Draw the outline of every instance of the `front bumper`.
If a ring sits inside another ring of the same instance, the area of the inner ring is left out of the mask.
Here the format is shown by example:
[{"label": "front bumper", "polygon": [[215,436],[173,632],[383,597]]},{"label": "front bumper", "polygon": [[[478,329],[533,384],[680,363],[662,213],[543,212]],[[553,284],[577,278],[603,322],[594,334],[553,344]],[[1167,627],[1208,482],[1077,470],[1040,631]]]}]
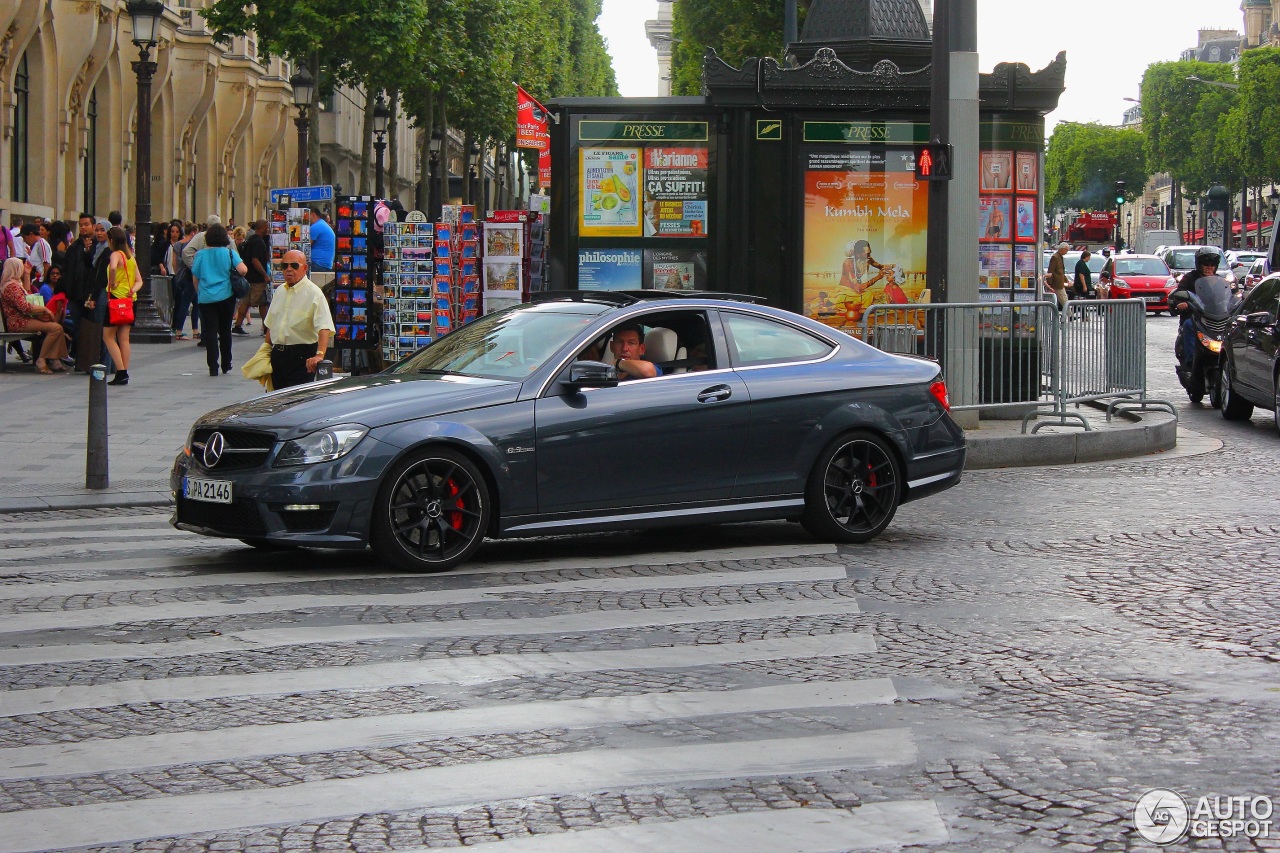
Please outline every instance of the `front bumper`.
[{"label": "front bumper", "polygon": [[[184,452],[176,457],[169,479],[176,503],[171,523],[176,528],[208,536],[320,547],[361,549],[368,545],[371,512],[386,459],[372,458],[363,445],[350,455],[333,462],[293,468],[269,468],[224,472],[205,469]],[[230,482],[233,502],[226,504],[186,499],[183,495],[183,480],[188,476]],[[369,450],[376,450],[379,443],[371,441]]]}]

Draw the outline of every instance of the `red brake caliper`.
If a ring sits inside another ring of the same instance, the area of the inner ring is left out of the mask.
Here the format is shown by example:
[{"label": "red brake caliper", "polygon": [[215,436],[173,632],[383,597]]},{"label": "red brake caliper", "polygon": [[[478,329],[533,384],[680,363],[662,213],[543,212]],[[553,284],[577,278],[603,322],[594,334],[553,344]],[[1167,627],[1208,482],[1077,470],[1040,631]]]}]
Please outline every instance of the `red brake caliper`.
[{"label": "red brake caliper", "polygon": [[[459,512],[452,512],[448,514],[448,522],[453,529],[460,531],[463,525],[463,515]],[[454,480],[451,478],[446,482],[448,497],[452,498],[458,494],[460,490]],[[464,502],[459,498],[453,504],[454,508],[461,509],[465,508]]]}]

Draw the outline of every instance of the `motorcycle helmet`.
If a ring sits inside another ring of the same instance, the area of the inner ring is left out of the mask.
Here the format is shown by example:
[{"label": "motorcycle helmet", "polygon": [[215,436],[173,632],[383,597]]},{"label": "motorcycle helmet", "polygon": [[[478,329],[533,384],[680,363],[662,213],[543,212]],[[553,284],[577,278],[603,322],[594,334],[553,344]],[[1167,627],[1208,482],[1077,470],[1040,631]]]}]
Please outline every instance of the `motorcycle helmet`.
[{"label": "motorcycle helmet", "polygon": [[1221,254],[1218,250],[1207,247],[1202,247],[1196,250],[1194,258],[1195,264],[1197,268],[1203,265],[1210,264],[1214,266],[1220,265],[1221,259]]}]

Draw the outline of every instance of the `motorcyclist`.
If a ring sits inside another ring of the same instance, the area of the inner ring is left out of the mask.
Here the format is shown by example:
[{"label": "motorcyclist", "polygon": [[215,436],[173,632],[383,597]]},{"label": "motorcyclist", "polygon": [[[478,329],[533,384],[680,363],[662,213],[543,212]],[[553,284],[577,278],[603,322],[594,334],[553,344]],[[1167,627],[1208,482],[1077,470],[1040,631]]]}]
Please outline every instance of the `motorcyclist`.
[{"label": "motorcyclist", "polygon": [[[1218,250],[1208,247],[1201,247],[1194,252],[1195,269],[1184,275],[1178,284],[1178,290],[1195,293],[1196,282],[1202,277],[1215,276],[1222,257]],[[1189,309],[1191,305],[1185,301],[1180,301],[1170,307],[1181,314],[1180,333],[1182,344],[1182,365],[1187,371],[1191,369],[1196,349],[1196,336],[1193,317]]]}]

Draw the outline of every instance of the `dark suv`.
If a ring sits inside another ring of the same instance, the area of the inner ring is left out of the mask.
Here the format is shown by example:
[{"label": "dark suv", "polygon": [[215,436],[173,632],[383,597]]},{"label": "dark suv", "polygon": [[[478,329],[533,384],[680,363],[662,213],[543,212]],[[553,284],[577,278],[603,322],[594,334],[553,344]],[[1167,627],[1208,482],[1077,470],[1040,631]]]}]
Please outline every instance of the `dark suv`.
[{"label": "dark suv", "polygon": [[1276,324],[1280,313],[1280,273],[1265,277],[1250,291],[1228,327],[1222,371],[1222,414],[1229,420],[1243,420],[1251,417],[1255,405],[1272,408],[1275,414],[1277,431],[1280,432],[1280,365],[1278,361],[1278,345],[1280,341],[1280,327]]}]

